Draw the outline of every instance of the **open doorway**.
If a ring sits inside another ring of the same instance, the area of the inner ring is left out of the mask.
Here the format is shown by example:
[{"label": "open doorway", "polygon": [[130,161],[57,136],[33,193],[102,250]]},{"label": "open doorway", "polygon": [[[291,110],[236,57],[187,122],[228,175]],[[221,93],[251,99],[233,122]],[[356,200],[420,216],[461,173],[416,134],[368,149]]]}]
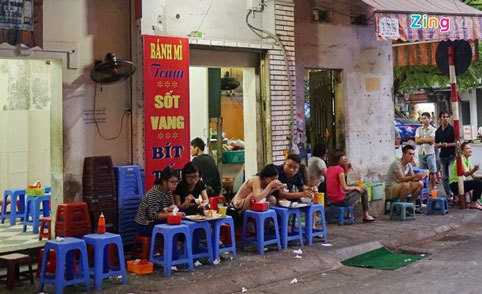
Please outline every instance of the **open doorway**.
[{"label": "open doorway", "polygon": [[334,152],[338,149],[345,150],[345,127],[344,104],[343,85],[341,77],[342,70],[332,69],[307,69],[305,75],[305,118],[307,137],[307,141],[310,151],[315,144],[322,143],[327,146],[328,154],[328,162],[333,164],[334,158]]},{"label": "open doorway", "polygon": [[[191,138],[200,137],[207,143],[205,153],[209,153],[216,160],[228,199],[234,195],[246,178],[250,178],[259,171],[259,163],[262,159],[262,152],[258,147],[260,143],[260,122],[259,118],[260,103],[256,85],[258,80],[255,67],[209,67],[190,66],[190,82],[191,96],[190,104]],[[230,187],[228,192],[226,187]]]},{"label": "open doorway", "polygon": [[[55,207],[63,195],[57,190],[59,174],[61,180],[62,166],[62,65],[61,60],[41,59],[0,59],[0,191],[2,195],[6,189],[25,189],[34,182],[40,181],[43,187],[51,187],[51,214],[55,213]],[[43,246],[44,241],[38,242],[38,234],[33,233],[33,226],[27,226],[26,232],[23,232],[23,223],[17,218],[16,225],[11,225],[10,218],[6,217],[4,224],[0,224],[0,252],[5,252]],[[7,211],[16,206],[16,203],[6,205]]]}]

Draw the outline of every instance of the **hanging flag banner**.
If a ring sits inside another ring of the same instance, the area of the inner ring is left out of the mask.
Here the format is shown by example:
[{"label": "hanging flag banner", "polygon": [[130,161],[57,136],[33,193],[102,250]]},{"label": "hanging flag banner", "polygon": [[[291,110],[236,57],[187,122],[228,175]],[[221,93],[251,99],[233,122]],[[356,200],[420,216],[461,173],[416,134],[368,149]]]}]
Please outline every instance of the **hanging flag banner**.
[{"label": "hanging flag banner", "polygon": [[0,0],[0,28],[22,30],[33,30],[33,19],[34,7],[33,0]]},{"label": "hanging flag banner", "polygon": [[144,101],[145,123],[145,190],[152,188],[155,178],[160,178],[160,173],[166,166],[170,166],[178,170],[182,169],[185,164],[190,161],[189,94],[189,44],[187,38],[144,35]]}]

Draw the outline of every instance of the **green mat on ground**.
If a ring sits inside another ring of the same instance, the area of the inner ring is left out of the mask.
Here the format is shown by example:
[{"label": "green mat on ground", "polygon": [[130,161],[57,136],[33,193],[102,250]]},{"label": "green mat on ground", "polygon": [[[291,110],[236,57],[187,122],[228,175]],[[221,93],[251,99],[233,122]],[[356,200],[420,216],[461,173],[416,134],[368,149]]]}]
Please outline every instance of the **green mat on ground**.
[{"label": "green mat on ground", "polygon": [[415,255],[411,254],[404,254],[394,253],[383,247],[382,247],[342,261],[342,264],[349,266],[361,267],[378,269],[387,270],[394,270],[412,263],[424,258],[428,256],[428,254]]}]

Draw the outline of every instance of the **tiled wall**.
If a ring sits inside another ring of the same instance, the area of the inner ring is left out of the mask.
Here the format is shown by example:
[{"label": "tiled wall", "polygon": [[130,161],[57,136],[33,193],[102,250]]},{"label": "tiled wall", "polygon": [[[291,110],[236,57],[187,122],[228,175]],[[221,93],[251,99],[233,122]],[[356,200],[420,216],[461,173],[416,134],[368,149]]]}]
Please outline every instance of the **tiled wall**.
[{"label": "tiled wall", "polygon": [[24,188],[38,179],[45,185],[50,185],[51,180],[50,165],[50,69],[48,64],[40,60],[0,60],[1,73],[0,86],[3,90],[0,110],[0,191],[9,188]]}]

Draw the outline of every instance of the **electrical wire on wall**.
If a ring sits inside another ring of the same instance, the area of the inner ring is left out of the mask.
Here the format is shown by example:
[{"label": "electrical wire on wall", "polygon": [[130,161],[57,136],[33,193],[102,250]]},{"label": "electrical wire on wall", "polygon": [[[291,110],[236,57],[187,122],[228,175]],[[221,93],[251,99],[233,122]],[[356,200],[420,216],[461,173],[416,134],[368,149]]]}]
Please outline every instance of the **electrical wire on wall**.
[{"label": "electrical wire on wall", "polygon": [[[120,128],[116,136],[108,138],[101,134],[100,127],[97,120],[96,113],[96,104],[97,88],[97,84],[95,84],[94,87],[94,96],[93,115],[94,121],[98,134],[102,139],[107,140],[113,140],[119,138],[121,134],[123,128],[123,124],[125,116],[129,111],[129,109],[124,110],[124,111],[121,118],[121,123]],[[102,92],[102,87],[101,90]]]},{"label": "electrical wire on wall", "polygon": [[[290,128],[290,138],[289,147],[290,153],[292,149],[294,129],[293,125],[294,123],[293,95],[292,90],[291,78],[287,56],[284,44],[281,41],[278,36],[270,32],[263,29],[257,28],[249,23],[249,17],[254,10],[249,10],[246,16],[246,23],[249,28],[258,36],[263,39],[273,39],[278,47],[279,46],[283,54],[286,73],[288,83],[289,93],[290,114],[291,119],[289,124]],[[261,12],[263,11],[265,6],[264,1],[261,1],[261,8],[262,6]],[[265,34],[266,36],[261,35]]]}]

